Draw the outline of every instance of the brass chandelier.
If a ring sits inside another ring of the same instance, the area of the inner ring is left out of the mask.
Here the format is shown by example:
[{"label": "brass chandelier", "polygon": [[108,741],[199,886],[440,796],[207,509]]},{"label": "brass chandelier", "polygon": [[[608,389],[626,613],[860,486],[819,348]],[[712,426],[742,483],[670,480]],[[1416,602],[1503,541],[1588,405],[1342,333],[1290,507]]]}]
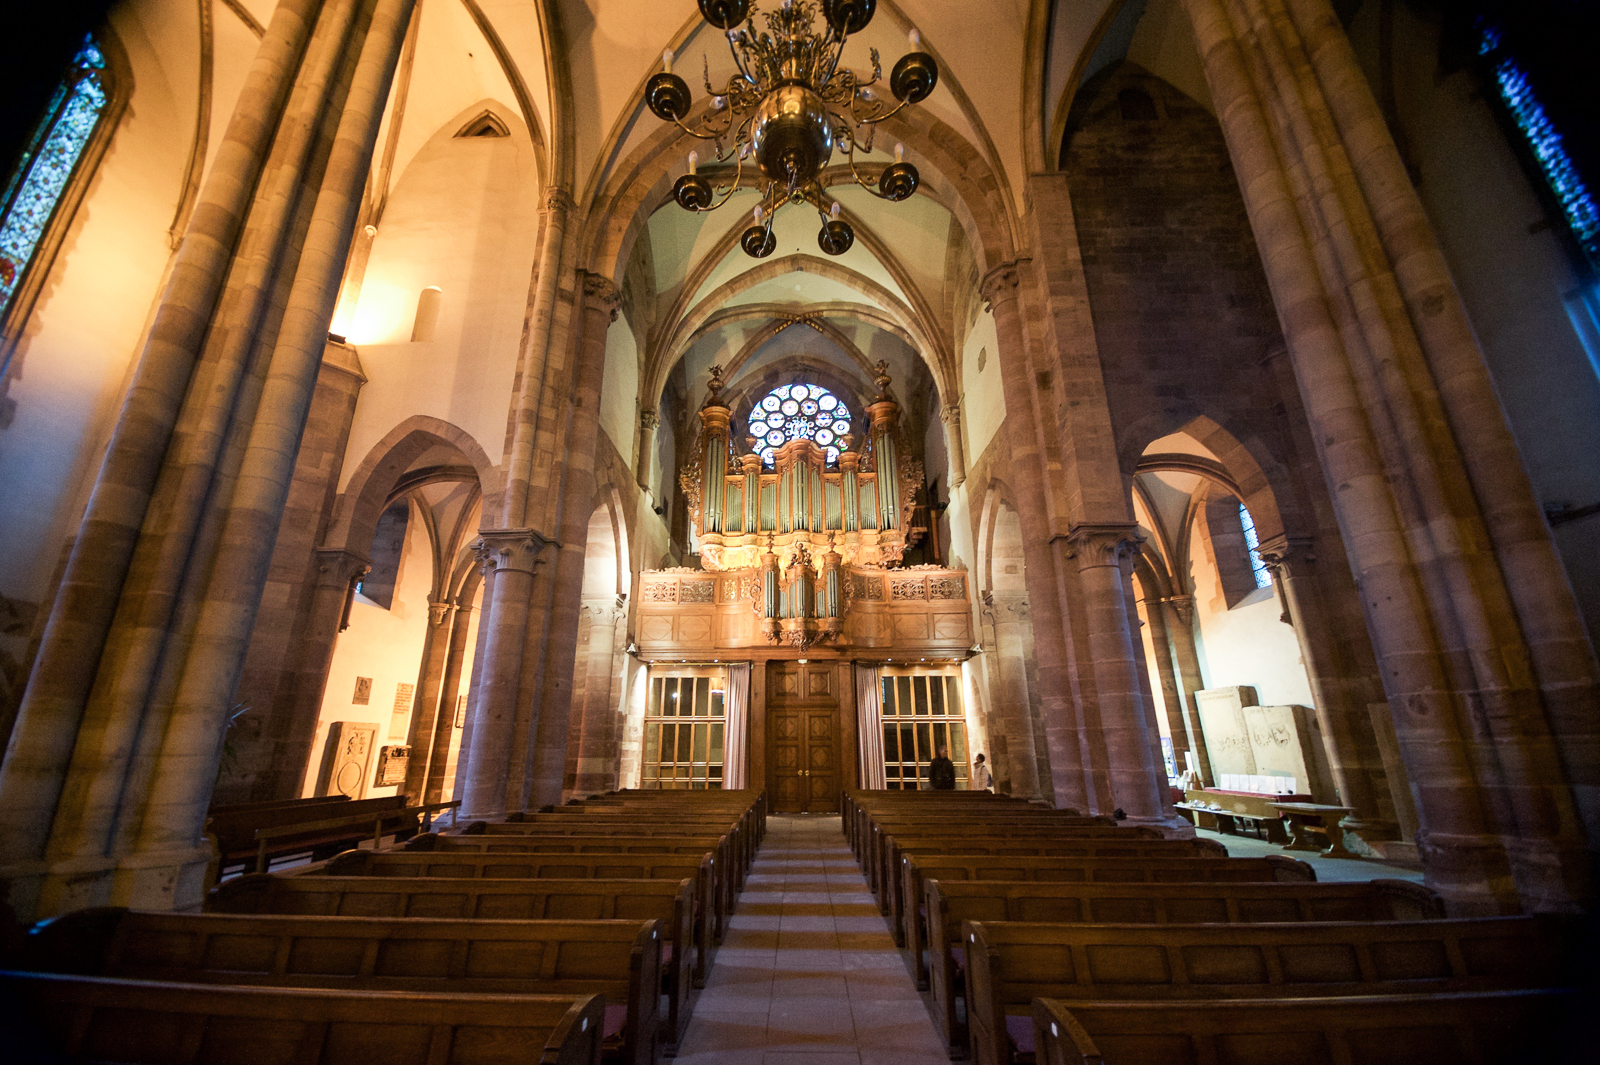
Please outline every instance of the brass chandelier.
[{"label": "brass chandelier", "polygon": [[[740,241],[745,253],[758,258],[769,256],[777,245],[771,228],[776,210],[788,203],[811,203],[823,219],[818,244],[829,255],[841,255],[854,244],[854,228],[839,216],[840,204],[828,195],[820,178],[836,147],[845,152],[856,184],[893,203],[907,199],[918,189],[919,173],[896,145],[895,161],[882,169],[875,187],[857,170],[855,152],[870,153],[877,123],[928,97],[938,82],[935,58],[919,49],[906,54],[894,66],[888,83],[895,102],[878,99],[873,89],[882,76],[877,48],[871,48],[872,76],[865,80],[838,65],[847,38],[864,30],[875,13],[876,0],[783,0],[780,9],[764,14],[768,32],[757,32],[751,0],[697,0],[702,17],[725,34],[737,70],[720,90],[712,88],[708,62],[704,77],[712,108],[692,125],[685,122],[692,101],[689,86],[671,70],[671,52],[664,54],[664,69],[646,82],[646,104],[657,117],[674,123],[691,136],[715,143],[715,161],[736,160],[733,181],[716,186],[697,171],[698,155],[690,152],[689,171],[675,182],[673,197],[682,208],[700,213],[721,208],[744,184],[747,159],[759,172],[761,198]],[[827,28],[821,35],[812,26],[819,9]],[[911,33],[913,48],[921,42],[915,30]]]}]

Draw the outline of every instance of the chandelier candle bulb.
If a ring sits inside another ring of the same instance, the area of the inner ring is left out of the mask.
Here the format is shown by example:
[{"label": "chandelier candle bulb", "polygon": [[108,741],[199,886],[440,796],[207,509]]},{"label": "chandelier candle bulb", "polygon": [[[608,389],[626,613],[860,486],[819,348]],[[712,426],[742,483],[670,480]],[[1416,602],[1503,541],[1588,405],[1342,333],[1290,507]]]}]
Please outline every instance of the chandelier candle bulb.
[{"label": "chandelier candle bulb", "polygon": [[694,151],[688,152],[688,173],[692,175],[697,173],[698,153]]},{"label": "chandelier candle bulb", "polygon": [[671,49],[663,50],[662,59],[663,71],[671,74],[674,57],[674,53]]},{"label": "chandelier candle bulb", "polygon": [[920,32],[913,26],[908,33],[908,39],[910,44],[913,49],[920,49],[922,42]]},{"label": "chandelier candle bulb", "polygon": [[896,143],[894,155],[896,163],[904,162],[904,147],[903,143]]},{"label": "chandelier candle bulb", "polygon": [[835,219],[839,217],[841,210],[841,204],[836,200],[831,206],[830,213],[831,217]]}]

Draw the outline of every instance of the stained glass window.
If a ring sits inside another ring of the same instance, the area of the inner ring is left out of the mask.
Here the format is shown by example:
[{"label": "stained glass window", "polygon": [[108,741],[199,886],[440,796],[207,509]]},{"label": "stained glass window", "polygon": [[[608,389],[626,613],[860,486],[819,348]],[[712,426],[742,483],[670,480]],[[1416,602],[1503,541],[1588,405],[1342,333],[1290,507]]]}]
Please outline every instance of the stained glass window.
[{"label": "stained glass window", "polygon": [[47,114],[6,187],[0,217],[0,311],[8,308],[109,100],[104,54],[90,37],[73,59],[68,75],[52,99]]},{"label": "stained glass window", "polygon": [[829,465],[837,462],[843,445],[840,439],[850,432],[850,414],[843,402],[825,388],[814,384],[788,384],[775,388],[757,404],[748,419],[749,435],[757,440],[756,446],[764,464],[774,465],[776,450],[791,441],[802,438],[812,440],[825,451]]},{"label": "stained glass window", "polygon": [[1260,547],[1258,534],[1252,518],[1245,506],[1240,503],[1239,516],[1247,547],[1256,587],[1261,588],[1271,587],[1272,577],[1270,571],[1260,556]]},{"label": "stained glass window", "polygon": [[1600,267],[1600,207],[1582,179],[1557,130],[1534,91],[1527,73],[1504,46],[1499,28],[1491,23],[1481,25],[1478,53],[1487,59],[1502,102],[1521,131],[1553,195],[1562,208],[1574,237],[1591,263]]}]

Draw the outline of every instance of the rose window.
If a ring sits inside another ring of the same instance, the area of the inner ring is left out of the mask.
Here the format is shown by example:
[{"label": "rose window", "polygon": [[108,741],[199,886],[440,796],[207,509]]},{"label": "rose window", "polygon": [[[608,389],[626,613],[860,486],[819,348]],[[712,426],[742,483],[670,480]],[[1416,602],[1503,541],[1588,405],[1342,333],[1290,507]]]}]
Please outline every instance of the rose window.
[{"label": "rose window", "polygon": [[790,384],[776,387],[756,405],[748,419],[749,435],[756,440],[756,447],[765,465],[774,465],[776,450],[792,440],[810,439],[824,450],[829,464],[837,463],[841,450],[841,438],[850,432],[850,415],[844,403],[826,389],[814,384]]}]

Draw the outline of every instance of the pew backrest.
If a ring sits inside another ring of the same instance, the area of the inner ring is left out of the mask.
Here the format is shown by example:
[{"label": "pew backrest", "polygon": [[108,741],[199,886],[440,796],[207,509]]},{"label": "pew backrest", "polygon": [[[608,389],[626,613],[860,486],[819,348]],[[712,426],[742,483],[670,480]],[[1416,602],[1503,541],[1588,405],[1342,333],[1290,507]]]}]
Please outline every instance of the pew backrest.
[{"label": "pew backrest", "polygon": [[1038,1065],[1171,1065],[1178,1062],[1227,1062],[1231,1065],[1278,1065],[1285,1062],[1342,1062],[1351,1065],[1430,1065],[1461,1062],[1540,1063],[1583,1060],[1563,1045],[1566,1023],[1575,1010],[1575,995],[1564,990],[1512,990],[1453,994],[1411,994],[1338,998],[1311,997],[1281,1000],[1144,1003],[1071,1002],[1039,997],[1032,1002],[1031,1019]]},{"label": "pew backrest", "polygon": [[1026,1014],[1034,997],[1076,1001],[1222,999],[1472,991],[1549,986],[1562,980],[1567,972],[1565,952],[1577,929],[1573,922],[1548,915],[1381,923],[1354,922],[1242,925],[1127,925],[964,922],[961,939],[966,952],[967,1006],[972,1042],[985,1060],[1005,1060],[1006,1015]]},{"label": "pew backrest", "polygon": [[593,1065],[598,1062],[604,1014],[604,996],[453,995],[191,984],[11,971],[0,973],[0,994],[10,995],[33,1024],[34,1031],[8,1033],[8,1044],[16,1050],[20,1040],[36,1033],[42,1050],[101,1065],[233,1065],[244,1060],[261,1065],[423,1065],[445,1060],[455,1065],[501,1065],[511,1061],[556,1065]]},{"label": "pew backrest", "polygon": [[597,994],[625,1008],[626,1016],[617,1024],[624,1060],[637,1065],[652,1064],[660,1028],[661,923],[655,920],[547,921],[500,921],[159,913],[100,908],[77,911],[35,926],[26,955],[29,969],[139,980],[287,987],[345,988],[368,991],[427,991],[446,988],[455,993],[570,995]]}]

